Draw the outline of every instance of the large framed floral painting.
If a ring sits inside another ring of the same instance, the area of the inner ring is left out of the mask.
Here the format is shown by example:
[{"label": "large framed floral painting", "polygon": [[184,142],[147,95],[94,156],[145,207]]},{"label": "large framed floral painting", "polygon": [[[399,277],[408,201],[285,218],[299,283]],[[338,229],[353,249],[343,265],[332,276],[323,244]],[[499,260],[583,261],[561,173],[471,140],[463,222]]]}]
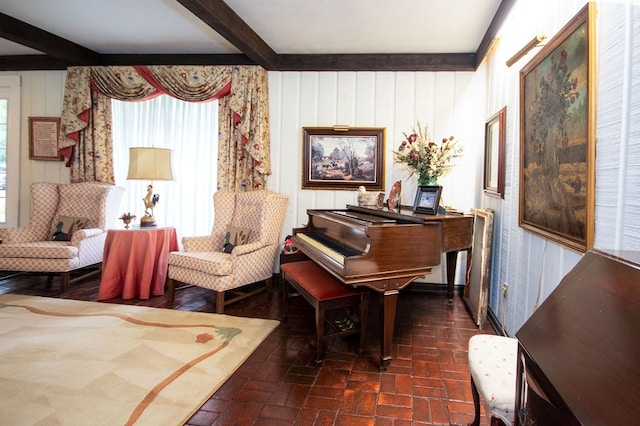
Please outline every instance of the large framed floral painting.
[{"label": "large framed floral painting", "polygon": [[303,127],[303,164],[302,189],[356,190],[363,185],[367,190],[384,191],[384,160],[385,128],[353,127]]},{"label": "large framed floral painting", "polygon": [[545,238],[582,252],[593,247],[594,229],[595,147],[595,7],[591,1],[520,71],[520,171],[519,226]]}]

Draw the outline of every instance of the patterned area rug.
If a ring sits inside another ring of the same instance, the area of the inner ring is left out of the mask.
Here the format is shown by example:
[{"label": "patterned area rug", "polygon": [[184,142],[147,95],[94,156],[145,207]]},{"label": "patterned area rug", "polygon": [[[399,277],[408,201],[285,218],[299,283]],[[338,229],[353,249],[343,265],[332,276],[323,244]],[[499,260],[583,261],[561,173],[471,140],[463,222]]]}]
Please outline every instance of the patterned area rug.
[{"label": "patterned area rug", "polygon": [[0,295],[0,424],[7,425],[183,425],[235,370],[278,325],[277,321],[213,314],[18,295]]}]

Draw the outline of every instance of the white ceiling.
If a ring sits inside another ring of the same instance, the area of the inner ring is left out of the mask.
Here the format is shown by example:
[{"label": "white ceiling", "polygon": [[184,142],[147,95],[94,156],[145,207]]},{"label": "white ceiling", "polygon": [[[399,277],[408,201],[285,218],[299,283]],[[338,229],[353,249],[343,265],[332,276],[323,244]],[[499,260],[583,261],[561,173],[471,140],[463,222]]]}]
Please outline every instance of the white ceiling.
[{"label": "white ceiling", "polygon": [[[501,0],[272,0],[226,0],[227,4],[277,53],[464,53],[475,52],[499,5]],[[100,53],[122,54],[133,53],[240,53],[232,45],[174,0],[108,0],[104,1],[70,0],[0,0],[0,11],[8,15]],[[0,54],[34,54],[33,50],[2,39],[0,46]]]},{"label": "white ceiling", "polygon": [[[226,4],[277,54],[397,54],[476,53],[502,0],[225,0]],[[242,52],[176,0],[0,0],[0,12],[63,38],[100,54],[238,54]],[[0,37],[0,55],[32,55],[40,52]],[[196,3],[200,6],[204,1],[183,0],[185,4]]]}]

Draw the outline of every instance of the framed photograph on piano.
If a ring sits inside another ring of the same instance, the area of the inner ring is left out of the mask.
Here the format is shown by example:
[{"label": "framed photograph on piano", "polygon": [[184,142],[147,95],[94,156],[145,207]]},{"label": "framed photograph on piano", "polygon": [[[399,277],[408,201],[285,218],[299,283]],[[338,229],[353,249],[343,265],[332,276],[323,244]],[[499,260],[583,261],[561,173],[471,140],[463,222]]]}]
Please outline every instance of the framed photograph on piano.
[{"label": "framed photograph on piano", "polygon": [[438,213],[438,209],[442,188],[441,186],[426,186],[420,185],[417,190],[416,197],[414,202],[413,211],[417,213],[422,213],[434,215]]},{"label": "framed photograph on piano", "polygon": [[351,190],[356,190],[363,185],[368,191],[384,191],[384,160],[385,128],[337,126],[333,127],[303,127],[303,146],[302,189]]}]

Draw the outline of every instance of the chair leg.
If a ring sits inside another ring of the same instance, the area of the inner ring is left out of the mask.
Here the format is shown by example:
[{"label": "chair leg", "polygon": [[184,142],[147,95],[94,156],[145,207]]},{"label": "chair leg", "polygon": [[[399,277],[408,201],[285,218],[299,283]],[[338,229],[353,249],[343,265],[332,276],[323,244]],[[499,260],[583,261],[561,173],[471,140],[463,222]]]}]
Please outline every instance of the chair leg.
[{"label": "chair leg", "polygon": [[70,285],[70,273],[68,272],[63,272],[60,274],[61,284],[61,289],[64,293],[65,292],[69,289]]},{"label": "chair leg", "polygon": [[166,281],[167,293],[167,301],[171,303],[174,302],[175,298],[175,280],[168,277],[167,277]]},{"label": "chair leg", "polygon": [[224,313],[225,299],[225,292],[223,291],[216,291],[216,313],[220,314]]},{"label": "chair leg", "polygon": [[471,377],[471,381],[472,393],[474,403],[475,415],[473,422],[468,425],[469,426],[479,426],[480,424],[480,400],[479,393],[473,379],[473,377]]},{"label": "chair leg", "polygon": [[289,285],[286,279],[285,279],[281,277],[281,281],[282,299],[282,311],[281,320],[285,322],[288,318],[289,304],[289,298],[288,289]]},{"label": "chair leg", "polygon": [[48,273],[47,276],[46,289],[50,289],[52,286],[54,275],[53,273]]}]

